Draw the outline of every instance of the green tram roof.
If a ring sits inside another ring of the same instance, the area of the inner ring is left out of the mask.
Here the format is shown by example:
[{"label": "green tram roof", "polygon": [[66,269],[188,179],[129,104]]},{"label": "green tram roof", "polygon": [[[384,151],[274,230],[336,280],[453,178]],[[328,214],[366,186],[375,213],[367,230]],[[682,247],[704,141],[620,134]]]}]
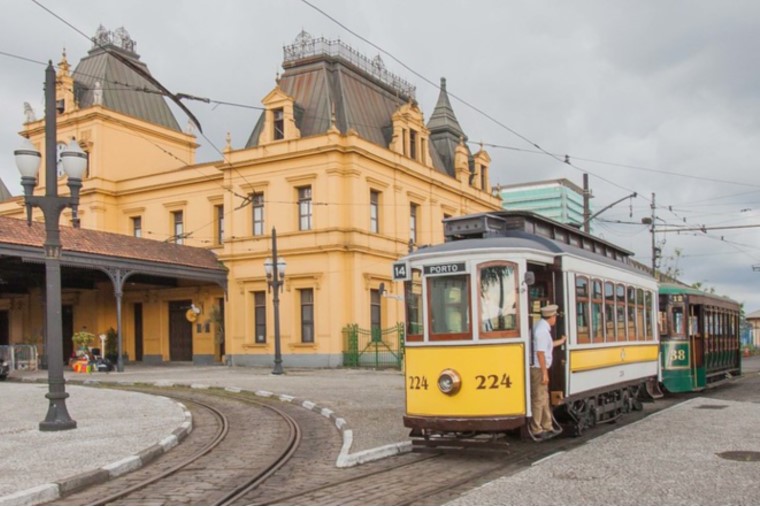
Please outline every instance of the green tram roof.
[{"label": "green tram roof", "polygon": [[734,307],[738,311],[740,304],[731,298],[710,293],[683,284],[675,283],[661,283],[659,285],[659,294],[671,296],[674,295],[684,295],[689,296],[690,302],[695,303],[702,304],[725,307]]}]

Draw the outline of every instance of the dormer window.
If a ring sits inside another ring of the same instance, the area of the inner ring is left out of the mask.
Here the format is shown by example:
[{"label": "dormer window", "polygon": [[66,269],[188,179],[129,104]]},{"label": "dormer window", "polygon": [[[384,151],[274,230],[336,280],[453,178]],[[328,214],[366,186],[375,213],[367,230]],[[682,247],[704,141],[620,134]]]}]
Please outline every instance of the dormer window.
[{"label": "dormer window", "polygon": [[425,126],[423,116],[416,104],[412,103],[402,105],[392,116],[393,128],[393,136],[389,147],[390,149],[424,165],[430,165],[430,158],[427,152],[428,148],[428,144],[429,132]]},{"label": "dormer window", "polygon": [[417,131],[410,129],[409,144],[409,155],[413,160],[417,160],[418,148],[417,150],[418,136]]},{"label": "dormer window", "polygon": [[273,121],[273,139],[276,140],[284,139],[285,135],[284,118],[284,111],[281,107],[273,111],[274,120]]},{"label": "dormer window", "polygon": [[296,125],[295,116],[295,104],[294,99],[286,94],[277,86],[261,101],[265,107],[264,120],[264,124],[259,135],[258,144],[263,145],[273,142],[278,142],[284,140],[293,140],[301,138],[300,132]]}]

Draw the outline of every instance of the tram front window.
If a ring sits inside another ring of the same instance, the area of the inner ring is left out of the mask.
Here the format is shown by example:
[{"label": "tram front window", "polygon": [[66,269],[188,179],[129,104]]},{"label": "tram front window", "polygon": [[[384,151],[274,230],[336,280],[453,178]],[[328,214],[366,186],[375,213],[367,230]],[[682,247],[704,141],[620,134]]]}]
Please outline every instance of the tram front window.
[{"label": "tram front window", "polygon": [[428,288],[429,298],[431,339],[461,339],[469,337],[470,325],[469,275],[454,275],[456,276],[432,277],[428,279]]}]

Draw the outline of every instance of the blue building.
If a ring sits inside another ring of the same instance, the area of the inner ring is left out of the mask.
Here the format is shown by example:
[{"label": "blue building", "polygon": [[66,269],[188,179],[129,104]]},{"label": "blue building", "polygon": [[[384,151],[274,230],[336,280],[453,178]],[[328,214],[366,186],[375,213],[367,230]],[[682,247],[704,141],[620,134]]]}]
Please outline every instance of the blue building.
[{"label": "blue building", "polygon": [[567,179],[559,179],[497,187],[502,201],[502,208],[509,210],[521,210],[534,212],[562,223],[579,226],[583,223],[583,189]]}]

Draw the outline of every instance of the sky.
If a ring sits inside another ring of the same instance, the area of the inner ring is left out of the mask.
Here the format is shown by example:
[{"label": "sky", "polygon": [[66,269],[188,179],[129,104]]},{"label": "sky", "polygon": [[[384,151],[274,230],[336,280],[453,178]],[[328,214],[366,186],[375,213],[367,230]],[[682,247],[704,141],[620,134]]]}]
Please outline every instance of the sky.
[{"label": "sky", "polygon": [[[416,97],[427,121],[437,101],[439,79],[445,76],[452,106],[475,152],[481,142],[491,157],[491,185],[509,185],[564,177],[581,187],[586,172],[593,194],[592,213],[622,199],[596,218],[594,233],[635,253],[638,261],[651,266],[651,230],[640,221],[651,216],[654,193],[655,241],[662,250],[662,269],[677,269],[681,280],[702,285],[745,304],[746,313],[760,310],[760,229],[760,209],[760,85],[760,2],[749,0],[587,0],[467,0],[161,0],[108,2],[91,0],[0,0],[0,178],[14,195],[22,192],[12,152],[17,149],[27,101],[42,118],[44,67],[40,62],[59,62],[64,47],[73,68],[93,45],[89,39],[101,23],[107,30],[126,29],[152,74],[169,90],[212,99],[213,103],[184,102],[199,120],[206,138],[199,137],[198,162],[218,160],[228,131],[235,149],[243,147],[257,120],[262,99],[273,89],[285,47],[303,30],[316,37],[343,41],[370,59],[379,54],[389,70],[416,86]],[[181,125],[187,119],[176,109]]]}]

